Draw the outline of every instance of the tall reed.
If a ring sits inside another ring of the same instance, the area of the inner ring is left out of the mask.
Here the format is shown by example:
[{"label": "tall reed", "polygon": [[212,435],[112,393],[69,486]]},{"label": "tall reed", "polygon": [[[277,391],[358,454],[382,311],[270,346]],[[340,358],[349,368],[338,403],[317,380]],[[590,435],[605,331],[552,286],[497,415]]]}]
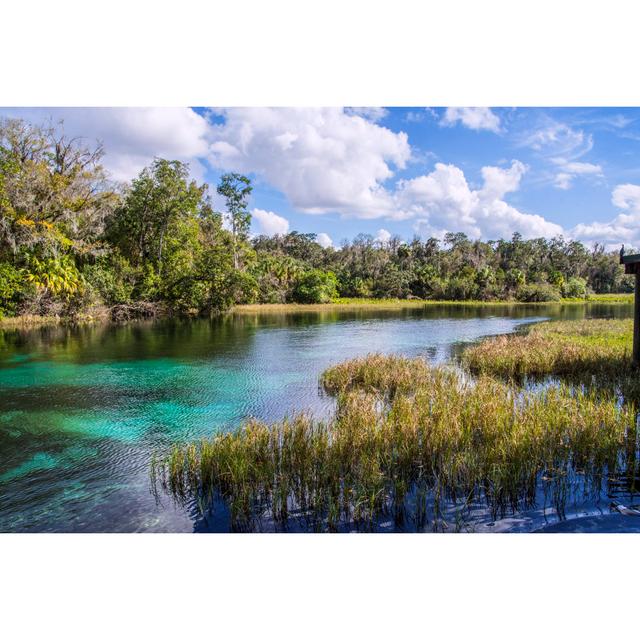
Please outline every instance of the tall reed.
[{"label": "tall reed", "polygon": [[453,369],[429,367],[424,360],[375,355],[334,366],[321,376],[321,385],[338,398],[335,413],[326,423],[304,414],[270,425],[252,419],[236,432],[221,434],[194,444],[177,446],[153,468],[153,483],[181,503],[192,501],[207,508],[221,498],[229,507],[233,530],[256,530],[267,520],[284,529],[294,518],[313,531],[335,531],[346,525],[370,531],[382,518],[391,518],[397,525],[417,527],[441,525],[446,504],[464,506],[480,500],[495,516],[534,505],[538,484],[544,476],[561,508],[567,479],[578,473],[584,486],[598,487],[605,473],[624,473],[625,453],[635,457],[635,409],[562,384],[534,393],[483,375],[475,380],[461,378]]}]

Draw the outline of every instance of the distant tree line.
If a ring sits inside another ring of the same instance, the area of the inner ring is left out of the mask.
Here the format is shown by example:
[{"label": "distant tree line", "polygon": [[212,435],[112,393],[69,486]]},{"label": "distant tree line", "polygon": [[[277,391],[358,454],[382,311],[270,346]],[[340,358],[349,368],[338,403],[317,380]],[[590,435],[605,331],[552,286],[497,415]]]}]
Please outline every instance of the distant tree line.
[{"label": "distant tree line", "polygon": [[0,121],[0,315],[47,314],[73,315],[100,305],[131,315],[146,315],[159,308],[172,312],[193,314],[220,311],[240,303],[326,302],[339,297],[407,298],[458,300],[494,300],[549,301],[590,293],[631,291],[632,286],[618,263],[618,253],[607,252],[598,244],[591,250],[579,242],[562,238],[525,240],[517,233],[509,240],[479,241],[460,233],[448,233],[443,240],[414,238],[409,244],[396,237],[384,243],[363,234],[337,248],[321,247],[314,234],[291,233],[273,237],[250,237],[251,216],[248,208],[252,187],[249,178],[233,173],[223,175],[216,190],[226,202],[226,212],[214,211],[207,186],[190,179],[186,163],[157,158],[128,184],[111,183],[102,165],[102,146],[89,147],[80,139],[70,139],[57,127],[37,127],[18,119]]}]

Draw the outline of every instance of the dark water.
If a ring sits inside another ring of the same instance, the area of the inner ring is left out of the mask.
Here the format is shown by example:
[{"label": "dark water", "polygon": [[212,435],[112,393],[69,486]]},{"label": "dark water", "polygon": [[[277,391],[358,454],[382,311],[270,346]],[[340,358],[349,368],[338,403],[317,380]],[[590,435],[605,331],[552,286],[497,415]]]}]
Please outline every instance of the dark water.
[{"label": "dark water", "polygon": [[[318,394],[317,377],[328,366],[351,357],[376,352],[423,356],[432,362],[448,362],[467,344],[487,336],[512,332],[524,323],[550,318],[630,317],[631,305],[524,306],[430,306],[422,309],[341,311],[230,316],[212,320],[172,321],[122,326],[48,327],[31,330],[0,330],[0,531],[103,531],[197,531],[206,528],[197,514],[173,506],[167,499],[159,506],[149,490],[149,463],[152,453],[172,444],[235,427],[250,415],[270,421],[306,408],[321,416],[331,410],[332,400]],[[523,530],[531,525],[527,518],[505,518],[498,526],[499,530]],[[223,515],[213,528],[224,529],[227,525]]]}]

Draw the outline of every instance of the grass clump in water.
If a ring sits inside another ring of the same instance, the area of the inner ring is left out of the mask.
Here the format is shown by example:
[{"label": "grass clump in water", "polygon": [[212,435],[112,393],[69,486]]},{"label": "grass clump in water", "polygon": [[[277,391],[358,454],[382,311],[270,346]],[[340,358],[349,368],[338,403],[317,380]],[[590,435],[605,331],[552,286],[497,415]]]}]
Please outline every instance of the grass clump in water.
[{"label": "grass clump in water", "polygon": [[412,359],[400,356],[376,354],[372,354],[365,357],[353,359],[334,366],[326,370],[320,378],[320,384],[326,391],[335,395],[356,389],[368,392],[378,392],[392,396],[398,391],[407,393],[419,386],[428,383],[431,379],[432,370],[423,359]]},{"label": "grass clump in water", "polygon": [[511,377],[556,375],[565,376],[601,375],[619,377],[628,375],[631,371],[631,359],[633,324],[632,320],[584,320],[551,322],[531,326],[525,335],[501,336],[486,340],[464,352],[463,361],[472,373]]},{"label": "grass clump in water", "polygon": [[477,380],[462,379],[451,369],[429,367],[424,360],[374,355],[334,366],[323,374],[321,381],[326,390],[337,395],[337,411],[327,423],[303,414],[271,425],[252,420],[235,432],[222,434],[195,444],[176,446],[169,455],[152,467],[153,483],[182,503],[192,501],[206,509],[219,497],[229,506],[233,530],[258,530],[265,518],[283,529],[294,517],[309,529],[335,531],[343,526],[369,530],[385,517],[398,525],[423,529],[429,522],[434,529],[443,526],[444,503],[464,506],[481,502],[495,515],[535,505],[537,488],[544,476],[560,512],[569,479],[578,473],[583,485],[598,488],[605,473],[621,473],[626,466],[625,455],[635,456],[635,416],[633,408],[561,385],[532,393],[483,375]]}]

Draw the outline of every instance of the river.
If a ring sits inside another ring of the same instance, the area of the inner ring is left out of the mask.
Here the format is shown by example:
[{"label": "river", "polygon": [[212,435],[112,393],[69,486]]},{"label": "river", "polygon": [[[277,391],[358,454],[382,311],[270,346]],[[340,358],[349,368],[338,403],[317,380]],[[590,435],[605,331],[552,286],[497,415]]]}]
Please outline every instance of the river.
[{"label": "river", "polygon": [[[159,321],[123,325],[49,326],[30,330],[0,329],[0,532],[190,532],[204,529],[197,511],[175,506],[165,499],[159,505],[149,489],[149,462],[154,452],[166,450],[172,444],[235,428],[250,415],[270,422],[304,409],[323,416],[332,410],[333,400],[318,392],[318,375],[330,365],[352,357],[377,352],[422,356],[434,363],[453,362],[464,346],[488,336],[513,332],[526,323],[549,319],[578,319],[588,317],[631,317],[632,305],[582,305],[515,306],[428,306],[423,308],[342,310],[232,315],[214,319]],[[225,531],[224,513],[214,528]],[[509,531],[511,518],[502,528]]]}]

